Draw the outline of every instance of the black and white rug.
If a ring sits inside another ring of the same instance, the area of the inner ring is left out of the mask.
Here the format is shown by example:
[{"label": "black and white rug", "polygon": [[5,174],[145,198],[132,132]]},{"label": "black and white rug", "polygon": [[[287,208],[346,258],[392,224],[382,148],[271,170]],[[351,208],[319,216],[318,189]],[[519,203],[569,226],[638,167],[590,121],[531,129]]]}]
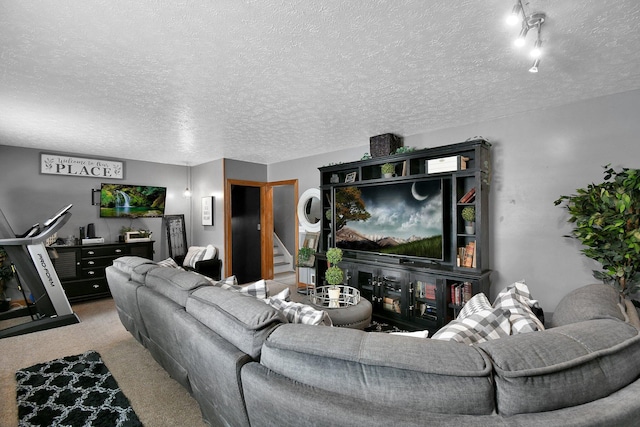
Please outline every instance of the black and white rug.
[{"label": "black and white rug", "polygon": [[16,373],[17,385],[17,398],[19,421],[19,426],[88,426],[92,427],[105,426],[133,427],[142,425],[125,396],[96,351],[89,351],[84,354],[66,357],[39,364],[20,370]]}]

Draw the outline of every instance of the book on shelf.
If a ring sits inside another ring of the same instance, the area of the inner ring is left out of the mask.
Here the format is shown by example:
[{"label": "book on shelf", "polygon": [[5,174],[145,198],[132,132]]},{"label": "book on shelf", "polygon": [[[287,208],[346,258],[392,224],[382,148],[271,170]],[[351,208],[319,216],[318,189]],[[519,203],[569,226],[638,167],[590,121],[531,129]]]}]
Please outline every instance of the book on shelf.
[{"label": "book on shelf", "polygon": [[475,194],[476,190],[475,187],[473,187],[459,199],[459,203],[470,203],[474,201],[475,199]]},{"label": "book on shelf", "polygon": [[471,268],[474,267],[475,263],[475,241],[471,241],[467,243],[467,244],[464,248],[464,255],[462,259],[462,266],[467,268]]}]

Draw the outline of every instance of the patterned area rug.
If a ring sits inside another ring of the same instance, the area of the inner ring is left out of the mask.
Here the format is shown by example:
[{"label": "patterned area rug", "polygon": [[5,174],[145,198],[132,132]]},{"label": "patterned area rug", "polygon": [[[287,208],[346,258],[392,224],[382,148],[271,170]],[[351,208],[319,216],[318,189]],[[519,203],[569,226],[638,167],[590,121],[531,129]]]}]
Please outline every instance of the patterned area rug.
[{"label": "patterned area rug", "polygon": [[21,426],[105,426],[133,427],[142,425],[126,397],[119,388],[115,380],[101,359],[100,355],[94,351],[89,351],[81,355],[71,356],[36,365],[20,370],[16,373],[18,414]]}]

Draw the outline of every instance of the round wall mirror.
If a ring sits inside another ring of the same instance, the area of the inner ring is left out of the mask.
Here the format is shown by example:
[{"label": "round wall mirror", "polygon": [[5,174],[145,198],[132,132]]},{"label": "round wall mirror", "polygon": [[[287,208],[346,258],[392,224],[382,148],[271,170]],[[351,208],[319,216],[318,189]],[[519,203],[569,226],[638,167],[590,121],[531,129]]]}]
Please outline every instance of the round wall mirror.
[{"label": "round wall mirror", "polygon": [[298,202],[297,208],[298,218],[305,231],[310,232],[320,232],[322,209],[320,195],[320,190],[316,188],[312,188],[305,191],[301,196]]}]

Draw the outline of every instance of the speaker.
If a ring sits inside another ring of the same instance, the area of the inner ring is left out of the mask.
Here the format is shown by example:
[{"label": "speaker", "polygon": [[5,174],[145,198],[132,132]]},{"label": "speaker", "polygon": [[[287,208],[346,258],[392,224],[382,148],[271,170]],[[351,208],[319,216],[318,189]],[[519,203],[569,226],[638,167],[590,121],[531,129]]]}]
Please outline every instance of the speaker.
[{"label": "speaker", "polygon": [[87,225],[87,238],[94,238],[96,237],[95,232],[95,227],[93,223],[91,223]]}]

